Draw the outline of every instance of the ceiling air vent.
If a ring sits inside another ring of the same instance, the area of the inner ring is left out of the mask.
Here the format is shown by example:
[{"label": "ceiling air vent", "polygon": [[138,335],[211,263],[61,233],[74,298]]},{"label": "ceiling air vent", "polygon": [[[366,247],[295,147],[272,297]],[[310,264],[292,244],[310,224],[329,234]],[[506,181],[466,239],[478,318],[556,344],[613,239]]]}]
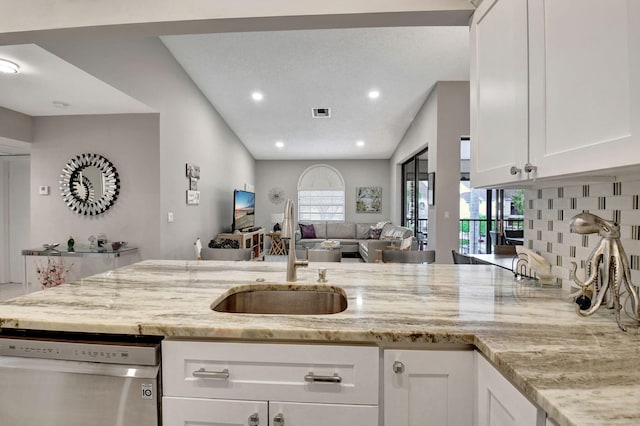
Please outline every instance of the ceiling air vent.
[{"label": "ceiling air vent", "polygon": [[329,118],[331,117],[331,113],[330,108],[312,108],[312,117],[315,118]]}]

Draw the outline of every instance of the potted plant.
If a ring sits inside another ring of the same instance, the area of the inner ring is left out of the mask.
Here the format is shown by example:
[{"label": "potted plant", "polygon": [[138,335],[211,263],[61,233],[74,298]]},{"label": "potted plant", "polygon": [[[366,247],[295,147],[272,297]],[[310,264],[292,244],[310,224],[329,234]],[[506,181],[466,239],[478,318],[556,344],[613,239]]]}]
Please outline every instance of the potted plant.
[{"label": "potted plant", "polygon": [[45,266],[36,262],[36,273],[38,281],[41,283],[42,289],[48,288],[64,284],[70,272],[73,265],[66,267],[63,263],[61,258],[58,262],[47,257],[47,262]]}]

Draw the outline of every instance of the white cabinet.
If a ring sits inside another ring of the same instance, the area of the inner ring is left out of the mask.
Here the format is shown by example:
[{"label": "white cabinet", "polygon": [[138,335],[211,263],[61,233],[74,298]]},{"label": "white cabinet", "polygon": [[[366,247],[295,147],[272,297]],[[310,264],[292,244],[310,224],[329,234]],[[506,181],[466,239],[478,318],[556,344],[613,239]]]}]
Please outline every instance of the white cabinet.
[{"label": "white cabinet", "polygon": [[530,162],[538,167],[538,177],[552,176],[640,164],[640,142],[640,6],[636,0],[584,0],[577,9],[573,0],[538,0],[529,2],[530,62]]},{"label": "white cabinet", "polygon": [[521,171],[528,159],[528,63],[527,0],[485,0],[475,12],[471,29],[471,73],[470,90],[471,114],[470,118],[471,132],[471,179],[473,186],[477,187],[516,181],[526,178],[526,174]]},{"label": "white cabinet", "polygon": [[268,417],[268,403],[264,401],[248,401],[218,400],[197,398],[163,397],[163,425],[180,426],[189,426],[193,425],[206,426],[242,426],[251,425],[250,419],[257,421],[256,426],[260,424],[269,424]]},{"label": "white cabinet", "polygon": [[[376,347],[339,345],[200,342],[166,339],[162,345],[162,368],[163,390],[162,409],[164,426],[185,426],[190,425],[213,426],[267,425],[272,426],[420,426],[424,425],[531,426],[545,425],[545,414],[526,398],[477,352],[472,350],[384,350],[380,369],[380,349]],[[380,395],[383,403],[384,419],[379,408]]]},{"label": "white cabinet", "polygon": [[546,426],[558,426],[557,423],[556,423],[552,420],[550,418],[546,418],[545,425]]},{"label": "white cabinet", "polygon": [[379,364],[379,352],[378,347],[353,346],[203,342],[164,340],[163,345],[163,422],[165,426],[177,426],[190,424],[219,425],[251,424],[248,419],[255,414],[261,419],[257,424],[279,426],[277,418],[284,419],[287,426],[303,425],[310,426],[329,424],[338,426],[369,425],[378,424]]},{"label": "white cabinet", "polygon": [[[494,368],[480,353],[476,352],[476,426],[536,426],[538,422],[538,409]],[[544,413],[541,414],[544,419]]]},{"label": "white cabinet", "polygon": [[[270,420],[274,426],[281,426],[283,424],[287,426],[325,426],[329,425],[336,426],[376,426],[378,423],[378,411],[377,407],[357,405],[297,403],[270,401],[269,404]],[[279,417],[283,423],[279,425],[277,421]]]},{"label": "white cabinet", "polygon": [[513,186],[533,178],[553,178],[569,174],[597,171],[640,164],[640,3],[632,0],[585,0],[577,10],[573,0],[485,0],[475,12],[471,28],[471,141],[472,145],[471,180],[475,187],[507,184]]},{"label": "white cabinet", "polygon": [[250,426],[269,425],[278,426],[283,423],[289,426],[324,426],[328,425],[343,426],[370,426],[378,424],[378,410],[369,406],[338,404],[326,404],[296,403],[272,401],[247,401],[195,398],[173,397],[164,397],[163,402],[163,424],[174,426],[190,426],[194,425],[205,426]]},{"label": "white cabinet", "polygon": [[470,350],[463,351],[385,350],[383,371],[384,385],[384,424],[391,426],[421,426],[427,424],[447,426],[468,425],[473,424],[474,378],[474,352]]}]

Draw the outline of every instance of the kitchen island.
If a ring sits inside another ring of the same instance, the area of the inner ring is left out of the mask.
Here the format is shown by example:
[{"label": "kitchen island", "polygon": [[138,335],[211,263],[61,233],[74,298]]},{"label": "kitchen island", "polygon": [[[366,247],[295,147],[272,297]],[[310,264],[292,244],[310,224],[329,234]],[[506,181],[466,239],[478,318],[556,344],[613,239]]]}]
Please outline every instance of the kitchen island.
[{"label": "kitchen island", "polygon": [[[232,287],[254,283],[284,283],[285,267],[282,263],[250,262],[146,261],[55,288],[45,290],[0,303],[0,325],[4,328],[15,328],[100,333],[156,335],[197,339],[339,343],[367,343],[387,347],[394,345],[404,347],[456,344],[473,345],[527,396],[544,410],[560,425],[607,424],[640,424],[640,328],[628,320],[628,333],[620,332],[613,318],[613,312],[603,308],[591,318],[579,318],[562,290],[514,280],[510,272],[493,266],[475,265],[345,264],[316,264],[328,267],[328,285],[338,286],[346,291],[349,306],[344,312],[330,315],[252,315],[215,312],[209,307]],[[316,284],[317,269],[299,269],[299,283]]]}]

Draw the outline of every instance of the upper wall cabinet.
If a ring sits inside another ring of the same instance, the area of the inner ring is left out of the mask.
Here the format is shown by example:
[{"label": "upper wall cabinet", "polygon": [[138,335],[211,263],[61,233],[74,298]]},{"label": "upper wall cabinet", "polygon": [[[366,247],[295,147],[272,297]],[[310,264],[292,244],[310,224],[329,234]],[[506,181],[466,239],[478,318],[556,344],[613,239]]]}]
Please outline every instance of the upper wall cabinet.
[{"label": "upper wall cabinet", "polygon": [[542,177],[640,164],[640,8],[637,0],[586,0],[577,5],[573,0],[530,0],[529,4],[530,62],[530,162],[538,167],[538,174]]},{"label": "upper wall cabinet", "polygon": [[475,187],[497,184],[520,180],[526,177],[522,172],[522,167],[528,160],[528,57],[527,0],[485,0],[475,12],[471,30],[471,118],[471,180]]},{"label": "upper wall cabinet", "polygon": [[[640,164],[640,3],[632,0],[585,0],[577,7],[573,0],[501,0],[491,1],[485,0],[475,13],[472,28],[472,133],[473,154],[471,176],[473,186],[516,185],[533,178],[550,178]],[[519,67],[503,68],[506,77],[497,82],[493,69],[502,65],[494,60],[496,55],[516,56]],[[496,41],[489,37],[498,27],[503,36]],[[521,80],[524,74],[526,81],[524,88],[513,83]],[[516,42],[521,49],[514,53]],[[506,128],[515,139],[510,140]]]}]

